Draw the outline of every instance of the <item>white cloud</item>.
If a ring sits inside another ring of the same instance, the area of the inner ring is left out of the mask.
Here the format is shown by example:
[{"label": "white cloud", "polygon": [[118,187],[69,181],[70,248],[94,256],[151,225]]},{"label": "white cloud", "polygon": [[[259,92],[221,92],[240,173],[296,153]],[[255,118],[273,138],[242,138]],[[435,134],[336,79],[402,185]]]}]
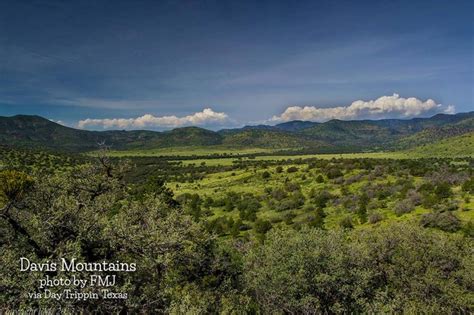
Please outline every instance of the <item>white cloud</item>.
[{"label": "white cloud", "polygon": [[375,100],[365,101],[359,100],[354,102],[348,106],[342,106],[326,108],[320,108],[313,106],[303,106],[305,107],[296,106],[288,107],[280,116],[274,116],[269,120],[278,122],[281,121],[302,120],[323,122],[332,119],[350,120],[357,119],[407,118],[440,113],[447,113],[452,114],[456,111],[453,105],[445,106],[437,103],[431,99],[424,101],[418,99],[414,97],[406,98],[400,97],[397,93],[390,96],[383,96]]},{"label": "white cloud", "polygon": [[65,126],[66,126],[68,125],[61,120],[48,119],[51,120],[49,121]]},{"label": "white cloud", "polygon": [[221,112],[214,112],[211,108],[207,108],[202,111],[194,113],[194,114],[182,117],[178,117],[174,115],[168,116],[154,116],[150,114],[146,114],[140,117],[124,119],[123,118],[105,119],[86,119],[78,122],[78,127],[82,129],[94,127],[100,127],[104,129],[132,129],[155,128],[166,128],[193,125],[204,125],[215,124],[219,125],[228,121],[228,114]]}]

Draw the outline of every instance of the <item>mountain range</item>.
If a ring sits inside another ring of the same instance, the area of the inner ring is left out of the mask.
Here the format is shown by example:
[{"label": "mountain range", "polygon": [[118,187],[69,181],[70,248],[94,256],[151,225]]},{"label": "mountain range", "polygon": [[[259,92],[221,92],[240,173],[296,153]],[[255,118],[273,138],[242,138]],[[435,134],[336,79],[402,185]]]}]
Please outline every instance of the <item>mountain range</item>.
[{"label": "mountain range", "polygon": [[115,150],[144,149],[191,146],[209,146],[246,147],[280,149],[296,149],[315,152],[352,152],[403,149],[409,148],[447,138],[474,132],[474,112],[450,115],[439,114],[429,118],[369,120],[356,120],[352,121],[332,120],[322,123],[303,121],[290,121],[273,126],[263,125],[213,131],[197,127],[184,127],[162,132],[142,130],[125,131],[121,130],[101,131],[91,131],[75,129],[58,124],[40,116],[20,115],[5,117],[0,116],[0,144],[5,146],[42,148],[62,151],[83,152],[96,150],[102,142]]}]

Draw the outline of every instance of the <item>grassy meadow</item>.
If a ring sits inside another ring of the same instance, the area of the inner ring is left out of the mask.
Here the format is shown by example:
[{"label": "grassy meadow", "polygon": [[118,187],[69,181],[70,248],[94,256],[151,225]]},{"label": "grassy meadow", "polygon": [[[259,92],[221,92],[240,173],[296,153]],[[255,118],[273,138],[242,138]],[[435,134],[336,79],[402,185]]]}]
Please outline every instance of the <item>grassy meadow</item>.
[{"label": "grassy meadow", "polygon": [[[332,201],[327,203],[324,208],[324,227],[328,229],[339,228],[344,220],[350,221],[354,227],[365,227],[374,224],[385,224],[392,221],[409,220],[419,221],[425,215],[430,213],[431,208],[429,204],[422,205],[417,200],[405,210],[394,211],[397,207],[401,208],[410,193],[416,194],[416,188],[431,181],[424,176],[405,175],[402,181],[396,173],[377,176],[373,174],[373,170],[355,168],[342,172],[341,176],[330,179],[324,167],[331,167],[368,159],[372,159],[375,166],[391,166],[393,160],[409,158],[404,154],[376,153],[360,154],[300,156],[288,156],[258,157],[244,168],[207,174],[200,180],[189,182],[169,182],[168,187],[173,190],[177,197],[197,194],[202,201],[204,214],[208,215],[207,220],[219,220],[223,217],[238,220],[241,216],[237,201],[236,208],[226,207],[225,202],[217,206],[206,203],[206,199],[218,200],[230,195],[243,195],[252,196],[261,204],[256,213],[259,220],[267,220],[273,224],[298,226],[310,223],[318,216],[318,195],[322,192],[327,193]],[[471,194],[463,192],[460,185],[454,185],[450,188],[457,207],[452,213],[465,223],[474,219],[474,201]],[[275,203],[287,201],[296,192],[302,194],[298,197],[305,200],[295,203],[295,208],[290,204],[287,209],[275,209]],[[233,159],[215,160],[184,161],[184,163],[196,163],[196,165],[209,165],[236,163]],[[371,192],[370,200],[367,200],[366,218],[357,213],[361,197],[366,192]],[[376,188],[394,189],[393,195],[388,197],[373,197]],[[279,200],[273,200],[272,191],[284,190],[289,196]],[[322,167],[312,167],[313,160],[332,161]],[[264,162],[272,162],[273,165],[266,166]],[[285,161],[284,166],[279,165],[281,161]],[[299,163],[292,163],[295,159]]]},{"label": "grassy meadow", "polygon": [[[222,236],[258,234],[258,226],[264,222],[267,227],[276,226],[299,227],[307,225],[314,225],[327,229],[346,227],[362,228],[387,224],[398,221],[423,222],[428,227],[430,218],[449,209],[449,216],[440,215],[447,225],[452,224],[457,227],[442,227],[459,231],[474,219],[474,200],[467,181],[472,171],[472,158],[474,154],[473,132],[411,149],[389,152],[374,152],[331,154],[301,154],[294,150],[276,150],[257,148],[240,148],[220,146],[204,147],[179,147],[148,150],[109,151],[110,156],[117,159],[128,159],[143,165],[143,169],[169,168],[168,172],[160,173],[183,207],[198,220],[204,222]],[[447,189],[446,197],[438,198],[437,189]],[[149,172],[144,171],[134,176],[139,179]],[[232,232],[233,224],[239,224],[238,232]],[[157,160],[168,164],[153,164]]]},{"label": "grassy meadow", "polygon": [[[161,157],[176,156],[185,157],[200,156],[215,155],[219,156],[232,155],[245,155],[259,153],[270,153],[274,150],[263,148],[240,148],[220,146],[189,146],[185,147],[172,147],[168,148],[146,149],[120,150],[109,150],[109,155],[116,157],[125,157],[154,156]],[[97,154],[97,152],[88,153],[93,156]]]}]

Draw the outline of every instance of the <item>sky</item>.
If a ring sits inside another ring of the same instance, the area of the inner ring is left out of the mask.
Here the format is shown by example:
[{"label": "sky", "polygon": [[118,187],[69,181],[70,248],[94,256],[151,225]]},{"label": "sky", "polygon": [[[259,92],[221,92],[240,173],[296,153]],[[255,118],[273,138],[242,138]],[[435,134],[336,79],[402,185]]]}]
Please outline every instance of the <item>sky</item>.
[{"label": "sky", "polygon": [[474,1],[417,0],[405,1],[386,0],[368,1],[293,1],[225,1],[127,1],[0,0],[0,117],[21,114],[36,114],[72,127],[87,129],[146,129],[161,130],[190,125],[195,125],[213,129],[263,123],[273,124],[296,119],[318,121],[333,119],[366,119],[426,117],[439,113],[474,111]]}]

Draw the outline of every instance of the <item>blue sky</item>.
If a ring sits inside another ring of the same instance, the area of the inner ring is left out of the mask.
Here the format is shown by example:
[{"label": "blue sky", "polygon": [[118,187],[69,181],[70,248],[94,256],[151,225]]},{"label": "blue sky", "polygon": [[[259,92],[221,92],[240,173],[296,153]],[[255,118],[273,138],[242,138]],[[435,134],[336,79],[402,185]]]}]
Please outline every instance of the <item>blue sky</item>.
[{"label": "blue sky", "polygon": [[[474,110],[474,15],[474,1],[149,1],[61,1],[57,0],[9,1],[2,0],[0,6],[0,115],[36,114],[74,126],[93,129],[110,128],[130,128],[163,129],[192,124],[215,128],[234,125],[302,119],[322,121],[332,118],[349,119],[426,116],[438,112],[460,112]],[[357,100],[364,100],[364,105],[348,108]]]}]

